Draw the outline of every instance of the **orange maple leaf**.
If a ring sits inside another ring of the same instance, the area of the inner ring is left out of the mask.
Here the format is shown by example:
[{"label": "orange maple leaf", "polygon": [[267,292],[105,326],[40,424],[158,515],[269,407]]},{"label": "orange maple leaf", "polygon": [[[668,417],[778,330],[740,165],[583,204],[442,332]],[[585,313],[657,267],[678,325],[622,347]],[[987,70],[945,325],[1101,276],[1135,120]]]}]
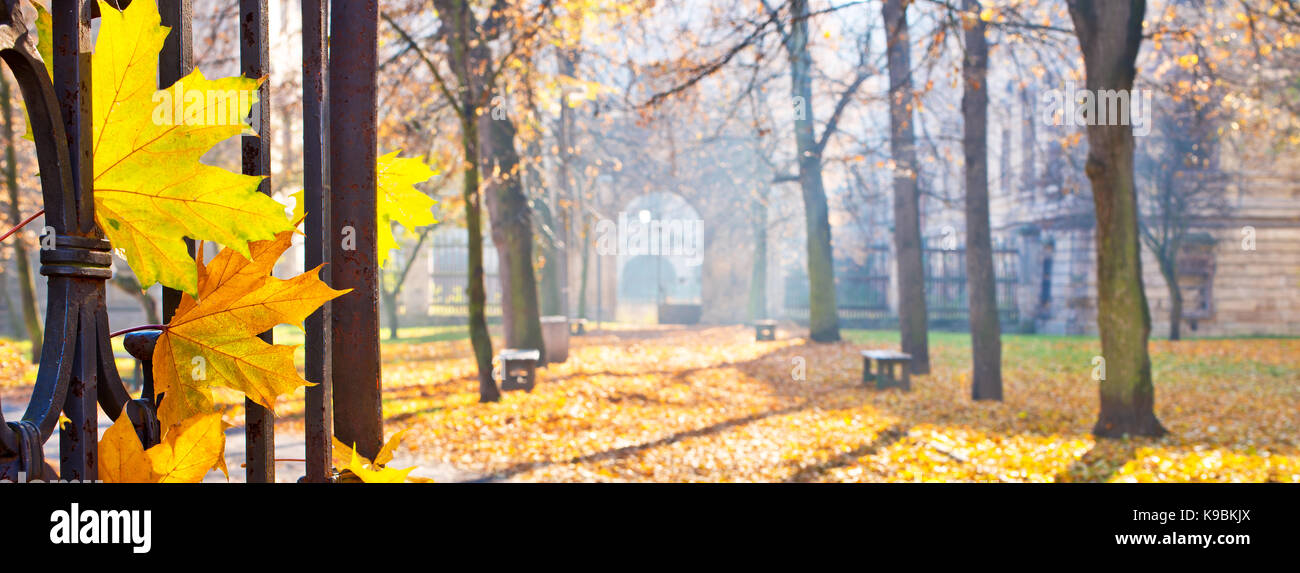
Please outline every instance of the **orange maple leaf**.
[{"label": "orange maple leaf", "polygon": [[109,483],[195,483],[201,481],[210,469],[217,468],[228,474],[224,461],[225,425],[219,412],[202,414],[186,419],[169,430],[161,443],[145,450],[127,413],[123,412],[118,419],[102,436],[99,445],[99,479]]},{"label": "orange maple leaf", "polygon": [[349,291],[334,290],[318,278],[319,267],[287,280],[270,276],[276,260],[291,245],[292,231],[285,231],[270,240],[250,243],[251,259],[245,258],[233,249],[223,249],[206,266],[198,256],[198,298],[184,295],[174,316],[158,340],[153,356],[156,392],[166,394],[157,413],[165,428],[197,414],[214,411],[211,386],[223,386],[243,392],[248,398],[272,410],[276,397],[309,384],[298,374],[293,361],[294,346],[269,344],[256,336],[281,323],[299,324],[324,303]]}]

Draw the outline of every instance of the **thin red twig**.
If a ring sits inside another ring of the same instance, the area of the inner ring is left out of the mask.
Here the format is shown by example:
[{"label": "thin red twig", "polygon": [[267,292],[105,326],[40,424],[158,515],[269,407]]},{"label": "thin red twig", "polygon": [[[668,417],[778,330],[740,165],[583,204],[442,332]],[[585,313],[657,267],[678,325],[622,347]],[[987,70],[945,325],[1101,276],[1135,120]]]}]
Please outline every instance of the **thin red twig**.
[{"label": "thin red twig", "polygon": [[0,241],[3,241],[13,234],[38,217],[43,216],[46,210],[41,209],[6,232],[0,237]]}]

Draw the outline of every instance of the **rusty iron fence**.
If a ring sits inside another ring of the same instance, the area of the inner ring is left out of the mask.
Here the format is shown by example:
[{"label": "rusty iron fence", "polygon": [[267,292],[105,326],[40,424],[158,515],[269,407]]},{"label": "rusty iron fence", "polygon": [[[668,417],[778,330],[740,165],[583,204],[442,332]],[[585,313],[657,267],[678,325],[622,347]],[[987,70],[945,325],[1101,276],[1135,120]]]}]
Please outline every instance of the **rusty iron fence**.
[{"label": "rusty iron fence", "polygon": [[[149,360],[158,331],[128,334],[124,346],[144,365],[141,398],[133,398],[115,366],[105,299],[105,281],[112,277],[112,247],[95,221],[92,182],[90,67],[92,20],[99,15],[95,1],[52,0],[53,37],[38,40],[53,43],[53,77],[47,71],[37,50],[36,11],[30,0],[0,0],[0,56],[16,78],[35,138],[47,227],[53,227],[54,248],[41,250],[41,274],[47,277],[48,305],[37,377],[28,406],[20,421],[6,421],[0,413],[0,479],[15,479],[20,472],[33,478],[90,481],[98,479],[98,410],[115,420],[126,411],[146,448],[160,440]],[[316,384],[305,391],[306,472],[301,481],[335,482],[331,461],[331,435],[356,445],[361,454],[374,457],[382,444],[376,239],[376,102],[378,0],[301,0],[306,269],[328,262],[321,275],[333,288],[354,290],[324,307],[306,320],[306,379]],[[159,58],[159,86],[166,87],[193,70],[192,0],[158,0],[163,25],[171,29]],[[265,77],[270,72],[267,0],[239,0],[241,72],[249,77]],[[246,481],[275,482],[274,421],[270,412],[249,401],[246,410]],[[254,122],[259,136],[245,136],[241,143],[244,174],[270,175],[269,105],[260,105]],[[45,463],[44,446],[59,426],[58,470]],[[178,292],[166,290],[163,299],[164,320],[169,320],[181,298]],[[258,100],[271,101],[273,86],[262,83]],[[343,229],[354,236],[356,248],[336,238]],[[109,0],[122,9],[130,0]],[[272,181],[268,178],[261,190],[270,193]],[[336,344],[347,352],[331,352]],[[336,38],[331,49],[325,38]]]},{"label": "rusty iron fence", "polygon": [[[865,248],[860,260],[837,259],[835,270],[837,313],[842,326],[852,328],[892,328],[897,326],[897,314],[891,307],[894,268],[892,248],[885,244],[875,244]],[[941,237],[925,241],[922,253],[924,270],[927,313],[931,327],[941,329],[965,329],[969,319],[968,283],[964,247],[956,245],[943,245]],[[1018,322],[1017,287],[1021,254],[1011,241],[997,238],[993,247],[997,302],[1002,325]],[[791,320],[807,322],[808,317],[808,277],[799,271],[785,276],[784,316]]]},{"label": "rusty iron fence", "polygon": [[[926,241],[923,251],[923,263],[925,271],[927,314],[931,322],[938,327],[946,325],[965,327],[969,320],[969,298],[966,259],[966,250],[964,246],[944,246],[941,237]],[[1019,277],[1020,252],[1012,242],[996,237],[993,242],[993,256],[996,298],[1000,321],[1003,325],[1014,324],[1018,321],[1017,284]]]},{"label": "rusty iron fence", "polygon": [[[468,237],[462,229],[451,229],[446,232],[435,233],[428,249],[429,264],[428,285],[424,313],[436,324],[463,324],[467,322],[469,300]],[[489,318],[500,318],[502,310],[502,291],[499,279],[499,259],[496,249],[488,248],[483,250],[484,285],[486,292],[486,313]],[[484,236],[484,244],[490,244],[490,238]]]}]

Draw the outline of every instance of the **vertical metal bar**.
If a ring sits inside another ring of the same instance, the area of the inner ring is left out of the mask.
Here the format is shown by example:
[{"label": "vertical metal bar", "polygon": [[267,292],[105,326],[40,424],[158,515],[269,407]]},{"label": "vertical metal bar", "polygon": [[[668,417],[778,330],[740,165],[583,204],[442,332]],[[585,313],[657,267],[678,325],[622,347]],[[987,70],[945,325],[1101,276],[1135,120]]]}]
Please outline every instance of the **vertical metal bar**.
[{"label": "vertical metal bar", "polygon": [[[246,474],[248,483],[267,483],[275,481],[274,452],[274,416],[270,410],[246,397],[245,404]],[[269,74],[269,18],[266,0],[240,0],[240,47],[241,72],[245,77],[262,78]],[[263,194],[271,194],[270,167],[270,121],[269,82],[263,82],[258,90],[258,103],[254,106],[252,119],[257,135],[245,135],[241,142],[243,174],[267,176],[258,188]],[[272,331],[267,331],[260,336],[268,343],[273,342]]]},{"label": "vertical metal bar", "polygon": [[64,230],[70,234],[87,232],[94,227],[93,217],[83,217],[79,207],[93,201],[92,188],[91,147],[88,143],[92,136],[90,84],[91,79],[90,60],[92,49],[90,38],[90,4],[77,1],[65,1],[52,6],[54,46],[53,79],[54,90],[61,110],[69,146],[69,156],[73,178],[75,205],[66,206],[73,214],[74,227]]},{"label": "vertical metal bar", "polygon": [[376,197],[377,52],[378,0],[333,0],[329,36],[346,40],[346,49],[330,50],[328,73],[330,153],[331,283],[336,288],[353,290],[333,302],[332,340],[349,351],[332,355],[335,399],[334,417],[336,434],[343,443],[354,444],[361,455],[373,458],[381,447],[383,431],[379,339]]},{"label": "vertical metal bar", "polygon": [[[97,348],[95,321],[95,311],[98,305],[92,302],[79,306],[79,314],[71,319],[80,323],[75,331],[77,337],[72,372],[63,409],[68,420],[60,426],[60,480],[93,481],[98,479],[98,463],[97,452],[98,432],[97,385],[98,353],[92,351]],[[38,467],[44,461],[34,460]]]},{"label": "vertical metal bar", "polygon": [[[72,211],[73,226],[63,231],[71,235],[97,234],[92,209],[81,208],[93,204],[92,181],[90,67],[90,3],[69,1],[53,5],[54,65],[53,85],[63,116],[73,177],[75,203],[64,207]],[[60,478],[68,480],[97,480],[97,349],[95,311],[104,304],[101,298],[97,300],[79,301],[74,315],[68,318],[74,327],[68,335],[76,337],[71,376],[63,408],[70,422],[60,428]]]},{"label": "vertical metal bar", "polygon": [[[160,88],[169,87],[193,71],[192,20],[192,0],[161,0],[159,4],[162,25],[170,29],[160,53],[158,71]],[[181,300],[181,291],[164,287],[162,295],[163,322],[169,322]],[[195,246],[192,240],[186,239],[187,245],[191,256],[195,255]]]},{"label": "vertical metal bar", "polygon": [[[322,0],[301,0],[303,69],[303,126],[304,206],[306,211],[304,269],[310,269],[328,263],[328,250],[325,245],[326,225],[329,221],[325,158],[327,140],[324,136],[325,73],[327,7]],[[332,467],[333,403],[330,337],[331,303],[327,302],[306,319],[306,379],[316,385],[307,388],[305,409],[306,469],[305,482],[329,482]],[[327,264],[319,272],[323,281],[330,282],[330,269]]]}]

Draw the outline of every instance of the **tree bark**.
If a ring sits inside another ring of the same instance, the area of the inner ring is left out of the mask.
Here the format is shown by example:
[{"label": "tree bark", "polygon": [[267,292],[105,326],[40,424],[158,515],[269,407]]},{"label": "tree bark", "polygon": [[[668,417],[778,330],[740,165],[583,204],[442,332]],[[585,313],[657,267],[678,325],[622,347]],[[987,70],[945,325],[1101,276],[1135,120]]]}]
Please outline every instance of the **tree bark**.
[{"label": "tree bark", "polygon": [[[552,207],[545,196],[546,190],[535,161],[530,161],[526,169],[528,186],[533,189],[535,211],[539,223],[546,232],[537,234],[535,247],[541,254],[542,263],[540,268],[539,285],[539,297],[540,313],[545,316],[559,315],[563,313],[560,283],[561,279],[559,261],[562,254],[559,246],[561,239]],[[540,156],[540,146],[534,141],[529,143],[527,154],[534,159]]]},{"label": "tree bark", "polygon": [[[1100,415],[1092,432],[1099,437],[1121,437],[1126,435],[1159,436],[1167,432],[1154,414],[1154,392],[1148,348],[1150,317],[1142,282],[1137,202],[1134,181],[1134,141],[1131,125],[1088,125],[1089,152],[1085,170],[1092,186],[1097,222],[1098,318],[1106,376],[1100,382]],[[1109,1],[1103,6],[1093,0],[1070,0],[1069,7],[1085,62],[1088,89],[1095,94],[1103,90],[1132,90],[1136,73],[1135,63],[1141,45],[1145,0]]]},{"label": "tree bark", "polygon": [[885,23],[890,85],[891,156],[894,162],[894,236],[898,270],[899,317],[902,351],[912,356],[912,374],[928,374],[930,369],[927,334],[928,328],[920,221],[918,173],[913,126],[913,93],[910,62],[910,41],[905,9],[911,0],[885,0],[881,9]]},{"label": "tree bark", "polygon": [[[569,288],[571,255],[576,243],[582,243],[580,286],[577,296],[578,317],[586,318],[586,284],[587,274],[586,227],[578,241],[573,240],[573,209],[576,204],[577,219],[586,222],[587,216],[582,207],[582,197],[577,188],[575,172],[571,167],[575,143],[573,139],[576,119],[569,103],[569,92],[563,87],[560,92],[560,115],[557,135],[559,159],[559,188],[567,205],[559,211],[560,226],[564,247],[560,252],[558,272],[562,278],[561,289],[563,313],[568,314],[571,297]],[[571,50],[562,48],[556,52],[560,74],[571,78],[576,76],[578,54]]]},{"label": "tree bark", "polygon": [[462,148],[466,158],[462,195],[465,203],[468,256],[468,271],[469,325],[471,344],[475,354],[480,388],[480,402],[494,402],[500,400],[500,392],[492,375],[492,344],[486,321],[486,292],[484,284],[483,248],[479,183],[479,169],[475,160],[478,155],[478,132],[474,118],[466,117],[461,119],[462,131]]},{"label": "tree bark", "polygon": [[810,16],[808,0],[791,0],[792,21],[786,47],[791,66],[792,94],[794,100],[796,145],[798,154],[799,178],[804,203],[809,284],[809,319],[810,339],[816,342],[832,342],[840,340],[828,204],[823,182],[821,151],[815,136],[812,97],[812,58],[808,48],[808,20]]},{"label": "tree bark", "polygon": [[1170,322],[1169,340],[1181,340],[1181,324],[1183,313],[1183,296],[1178,279],[1178,271],[1176,255],[1166,253],[1159,257],[1159,266],[1169,292],[1170,300],[1169,318]]},{"label": "tree bark", "polygon": [[580,210],[579,215],[582,221],[579,243],[581,248],[579,289],[578,296],[578,317],[584,319],[588,318],[588,305],[589,269],[591,253],[590,230],[590,216]]},{"label": "tree bark", "polygon": [[1002,400],[1000,323],[997,306],[990,223],[988,182],[987,121],[988,91],[987,86],[988,52],[985,22],[978,17],[981,7],[979,0],[965,0],[964,11],[971,22],[966,29],[966,52],[963,64],[964,91],[963,100],[965,168],[966,261],[969,289],[969,318],[972,341],[972,399],[977,400]]},{"label": "tree bark", "polygon": [[391,342],[399,339],[399,327],[398,298],[396,294],[386,290],[381,290],[381,296],[386,313]]},{"label": "tree bark", "polygon": [[513,348],[535,349],[545,354],[540,322],[537,284],[533,264],[533,231],[531,211],[522,187],[520,159],[515,147],[515,126],[508,116],[494,109],[478,118],[482,139],[480,166],[494,175],[487,184],[487,204],[492,223],[492,236],[498,252],[500,264],[499,277],[503,294],[502,314],[506,345]]},{"label": "tree bark", "polygon": [[151,324],[160,324],[161,320],[158,311],[157,301],[142,288],[136,278],[132,274],[115,273],[110,282],[120,290],[135,299],[140,305],[146,316],[146,323]]},{"label": "tree bark", "polygon": [[435,0],[434,4],[440,15],[445,18],[446,32],[443,36],[449,52],[451,68],[456,78],[457,108],[460,123],[464,168],[462,176],[462,194],[465,204],[468,253],[468,325],[478,373],[480,392],[480,402],[494,402],[500,400],[500,392],[492,375],[492,344],[486,321],[486,290],[484,284],[481,196],[480,192],[479,137],[477,110],[484,103],[479,87],[482,70],[475,67],[471,51],[487,50],[476,32],[478,26],[468,5],[462,0]]},{"label": "tree bark", "polygon": [[768,255],[767,232],[767,222],[768,212],[764,197],[754,201],[754,231],[755,235],[749,304],[749,315],[751,320],[761,320],[767,318],[767,259]]},{"label": "tree bark", "polygon": [[25,325],[21,317],[21,313],[17,312],[9,295],[8,286],[8,266],[4,264],[5,260],[0,260],[0,302],[3,306],[9,319],[11,335],[16,339],[20,338],[25,335]]},{"label": "tree bark", "polygon": [[[12,240],[15,263],[20,290],[21,311],[28,339],[32,342],[32,362],[38,362],[42,346],[42,332],[34,280],[28,251],[21,237],[15,236]],[[23,219],[20,203],[20,191],[17,180],[16,145],[11,112],[12,104],[10,85],[4,74],[0,72],[0,113],[3,113],[3,134],[5,142],[5,179],[9,200],[9,213],[11,224],[17,226]]]}]

